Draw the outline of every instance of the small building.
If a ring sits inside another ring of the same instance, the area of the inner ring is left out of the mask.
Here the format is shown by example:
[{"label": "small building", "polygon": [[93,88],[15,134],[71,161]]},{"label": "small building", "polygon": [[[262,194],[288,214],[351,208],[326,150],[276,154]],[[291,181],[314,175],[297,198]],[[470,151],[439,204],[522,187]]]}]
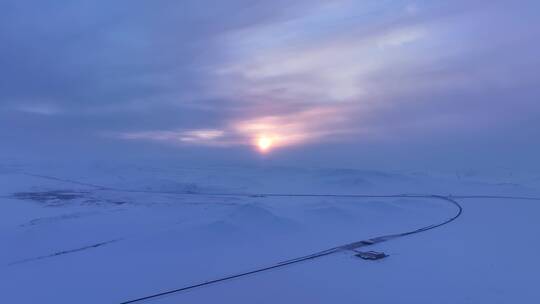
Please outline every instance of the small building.
[{"label": "small building", "polygon": [[357,255],[356,253],[355,256],[366,260],[376,260],[384,258],[388,256],[388,255],[382,252],[371,251],[363,252],[357,251]]}]

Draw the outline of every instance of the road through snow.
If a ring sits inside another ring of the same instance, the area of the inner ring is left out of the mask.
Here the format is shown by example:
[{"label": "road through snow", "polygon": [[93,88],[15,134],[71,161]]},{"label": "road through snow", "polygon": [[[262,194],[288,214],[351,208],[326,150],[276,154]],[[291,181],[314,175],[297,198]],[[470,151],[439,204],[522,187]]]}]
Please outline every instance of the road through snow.
[{"label": "road through snow", "polygon": [[234,279],[279,268],[282,268],[294,264],[313,260],[337,253],[356,249],[363,247],[368,246],[437,228],[456,220],[462,213],[463,209],[457,199],[501,199],[540,200],[540,198],[521,196],[472,195],[452,195],[447,196],[432,194],[403,194],[383,195],[361,194],[318,194],[302,193],[298,194],[292,193],[252,193],[230,192],[193,192],[146,190],[132,189],[117,187],[112,187],[83,182],[77,180],[60,178],[53,176],[25,173],[24,174],[28,176],[37,177],[65,183],[71,183],[75,185],[91,187],[97,192],[101,191],[135,193],[146,193],[167,195],[186,196],[223,197],[241,197],[253,199],[270,197],[311,198],[403,198],[408,199],[412,198],[424,200],[435,200],[447,203],[455,207],[455,213],[442,221],[404,232],[381,235],[362,240],[333,247],[306,255],[276,263],[271,265],[210,280],[173,289],[168,289],[148,295],[122,302],[124,304],[140,302],[157,298],[163,296]]}]

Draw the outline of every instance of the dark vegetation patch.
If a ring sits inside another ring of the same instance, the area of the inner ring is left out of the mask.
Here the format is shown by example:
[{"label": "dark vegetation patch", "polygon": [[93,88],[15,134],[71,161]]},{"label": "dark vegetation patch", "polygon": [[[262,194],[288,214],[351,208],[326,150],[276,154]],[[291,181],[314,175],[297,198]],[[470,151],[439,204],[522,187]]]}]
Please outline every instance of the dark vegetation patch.
[{"label": "dark vegetation patch", "polygon": [[85,198],[90,192],[74,191],[66,191],[56,190],[54,191],[48,191],[26,192],[18,192],[13,194],[12,197],[17,199],[34,201],[52,206],[60,205],[64,205],[74,200],[81,199]]},{"label": "dark vegetation patch", "polygon": [[95,198],[91,196],[91,192],[85,191],[54,190],[53,190],[51,191],[43,191],[21,192],[16,192],[11,195],[12,198],[37,202],[46,206],[51,207],[63,206],[69,204],[78,203],[82,205],[109,205],[107,204],[120,205],[127,204],[127,201]]}]

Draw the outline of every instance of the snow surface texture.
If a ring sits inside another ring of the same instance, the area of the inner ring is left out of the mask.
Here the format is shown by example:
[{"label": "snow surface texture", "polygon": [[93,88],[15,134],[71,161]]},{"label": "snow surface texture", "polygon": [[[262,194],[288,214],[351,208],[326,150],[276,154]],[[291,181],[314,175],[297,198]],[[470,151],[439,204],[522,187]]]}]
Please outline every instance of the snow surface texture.
[{"label": "snow surface texture", "polygon": [[[3,245],[0,255],[0,303],[116,303],[257,268],[332,247],[381,235],[401,232],[444,221],[455,213],[454,207],[436,200],[413,198],[369,198],[230,196],[229,193],[392,194],[410,194],[540,196],[538,178],[510,176],[488,178],[473,174],[388,173],[375,171],[262,167],[159,167],[136,165],[109,165],[52,167],[5,164],[0,167],[0,241]],[[298,264],[189,291],[149,300],[143,303],[519,303],[539,303],[540,299],[536,277],[540,270],[540,244],[538,240],[540,201],[493,198],[461,199],[464,213],[457,221],[437,229],[375,245],[367,248],[386,252],[390,257],[377,261],[367,261],[354,257],[354,252],[345,252]]]}]

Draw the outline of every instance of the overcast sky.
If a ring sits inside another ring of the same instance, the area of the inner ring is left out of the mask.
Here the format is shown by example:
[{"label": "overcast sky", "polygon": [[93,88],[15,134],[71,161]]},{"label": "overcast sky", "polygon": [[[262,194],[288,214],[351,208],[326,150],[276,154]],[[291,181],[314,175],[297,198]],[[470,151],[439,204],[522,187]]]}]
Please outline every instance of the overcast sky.
[{"label": "overcast sky", "polygon": [[[44,1],[5,0],[0,2],[0,155],[49,156],[81,158],[108,157],[137,154],[158,157],[169,155],[193,156],[204,161],[234,160],[304,165],[408,168],[433,166],[466,168],[470,166],[539,167],[540,141],[540,1],[359,1],[351,0],[317,1],[192,0]],[[271,146],[264,152],[257,146],[263,137]]]}]

